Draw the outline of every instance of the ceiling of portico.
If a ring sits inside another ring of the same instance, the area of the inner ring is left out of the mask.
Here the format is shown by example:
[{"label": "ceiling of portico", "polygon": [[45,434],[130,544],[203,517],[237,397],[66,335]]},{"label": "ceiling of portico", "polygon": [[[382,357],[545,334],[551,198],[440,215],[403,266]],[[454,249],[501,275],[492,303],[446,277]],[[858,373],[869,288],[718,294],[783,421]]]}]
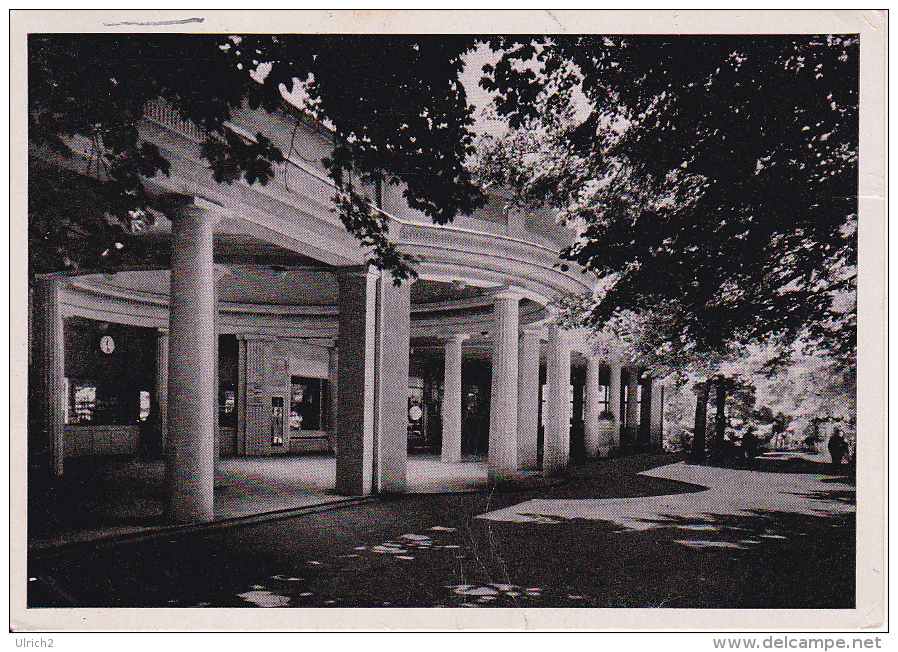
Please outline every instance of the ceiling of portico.
[{"label": "ceiling of portico", "polygon": [[[296,257],[292,261],[280,260],[281,264],[254,265],[225,263],[228,257],[215,255],[221,277],[218,284],[220,300],[233,303],[265,305],[318,306],[337,306],[338,288],[335,268],[318,265],[303,265],[302,257]],[[420,279],[411,285],[411,302],[418,309],[441,309],[454,302],[462,302],[469,307],[471,300],[485,299],[485,289],[477,287]],[[112,275],[95,275],[86,278],[90,284],[165,297],[169,289],[169,272],[165,269],[120,271]],[[229,249],[234,260],[245,260],[245,252]]]},{"label": "ceiling of portico", "polygon": [[329,269],[329,265],[315,259],[262,240],[243,235],[216,233],[214,241],[216,263],[222,264],[245,265],[252,265],[260,267],[291,267],[306,268]]},{"label": "ceiling of portico", "polygon": [[483,288],[461,284],[453,284],[431,280],[419,279],[411,287],[411,300],[413,304],[426,304],[465,300],[484,296],[485,292]]}]

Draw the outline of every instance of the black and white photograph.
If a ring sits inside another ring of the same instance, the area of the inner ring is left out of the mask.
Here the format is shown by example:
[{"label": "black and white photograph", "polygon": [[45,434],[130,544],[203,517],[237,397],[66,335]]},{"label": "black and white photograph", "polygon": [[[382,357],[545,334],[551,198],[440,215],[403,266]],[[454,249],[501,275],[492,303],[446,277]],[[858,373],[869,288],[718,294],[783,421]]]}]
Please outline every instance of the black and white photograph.
[{"label": "black and white photograph", "polygon": [[420,11],[399,12],[13,11],[11,76],[28,80],[12,93],[11,326],[11,631],[235,629],[652,630],[845,630],[845,641],[886,630],[885,246],[885,11]]}]

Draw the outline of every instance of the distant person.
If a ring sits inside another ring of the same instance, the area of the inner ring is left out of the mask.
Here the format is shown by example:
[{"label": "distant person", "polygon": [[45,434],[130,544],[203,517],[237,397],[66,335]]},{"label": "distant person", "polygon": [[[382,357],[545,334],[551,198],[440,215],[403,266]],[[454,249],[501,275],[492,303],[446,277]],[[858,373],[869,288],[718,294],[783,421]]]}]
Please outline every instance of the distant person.
[{"label": "distant person", "polygon": [[848,450],[847,444],[837,429],[829,439],[828,448],[831,458],[832,464],[837,466],[841,465],[843,457],[844,457]]},{"label": "distant person", "polygon": [[755,434],[754,429],[750,427],[747,430],[742,440],[741,448],[746,461],[747,466],[750,470],[756,468],[756,458],[758,454],[759,442]]}]

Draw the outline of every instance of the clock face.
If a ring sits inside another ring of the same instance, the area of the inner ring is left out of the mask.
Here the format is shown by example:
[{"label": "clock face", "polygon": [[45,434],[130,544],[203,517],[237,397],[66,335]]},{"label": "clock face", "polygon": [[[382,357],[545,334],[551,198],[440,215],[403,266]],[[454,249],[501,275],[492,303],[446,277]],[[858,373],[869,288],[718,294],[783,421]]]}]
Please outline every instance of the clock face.
[{"label": "clock face", "polygon": [[100,341],[100,348],[102,352],[106,354],[110,354],[114,351],[115,347],[115,343],[113,338],[109,335],[104,335]]}]

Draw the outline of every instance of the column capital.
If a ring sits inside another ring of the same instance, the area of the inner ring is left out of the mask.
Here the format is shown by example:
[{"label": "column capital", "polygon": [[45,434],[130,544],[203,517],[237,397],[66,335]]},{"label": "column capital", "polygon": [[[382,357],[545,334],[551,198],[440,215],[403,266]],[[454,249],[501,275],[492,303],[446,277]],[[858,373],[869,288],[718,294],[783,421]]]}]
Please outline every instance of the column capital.
[{"label": "column capital", "polygon": [[343,277],[364,277],[369,276],[380,277],[380,271],[371,266],[362,264],[364,265],[353,265],[341,266],[336,269],[336,275],[338,278]]},{"label": "column capital", "polygon": [[528,294],[524,289],[512,286],[502,286],[504,287],[497,288],[489,293],[492,298],[497,299],[515,299],[520,300],[525,298]]},{"label": "column capital", "polygon": [[548,325],[548,330],[549,334],[555,333],[557,337],[562,338],[567,342],[570,338],[570,331],[562,325],[555,321],[551,321]]},{"label": "column capital", "polygon": [[383,282],[388,283],[397,287],[410,286],[415,282],[415,278],[402,278],[394,276],[389,270],[380,270],[379,273]]},{"label": "column capital", "polygon": [[225,207],[197,196],[189,197],[182,196],[169,203],[165,210],[164,216],[173,223],[179,220],[194,218],[204,218],[214,225],[220,223],[222,219],[230,213]]},{"label": "column capital", "polygon": [[236,334],[236,339],[243,341],[274,341],[275,338],[264,334],[256,333],[248,332],[250,333],[240,333]]}]

